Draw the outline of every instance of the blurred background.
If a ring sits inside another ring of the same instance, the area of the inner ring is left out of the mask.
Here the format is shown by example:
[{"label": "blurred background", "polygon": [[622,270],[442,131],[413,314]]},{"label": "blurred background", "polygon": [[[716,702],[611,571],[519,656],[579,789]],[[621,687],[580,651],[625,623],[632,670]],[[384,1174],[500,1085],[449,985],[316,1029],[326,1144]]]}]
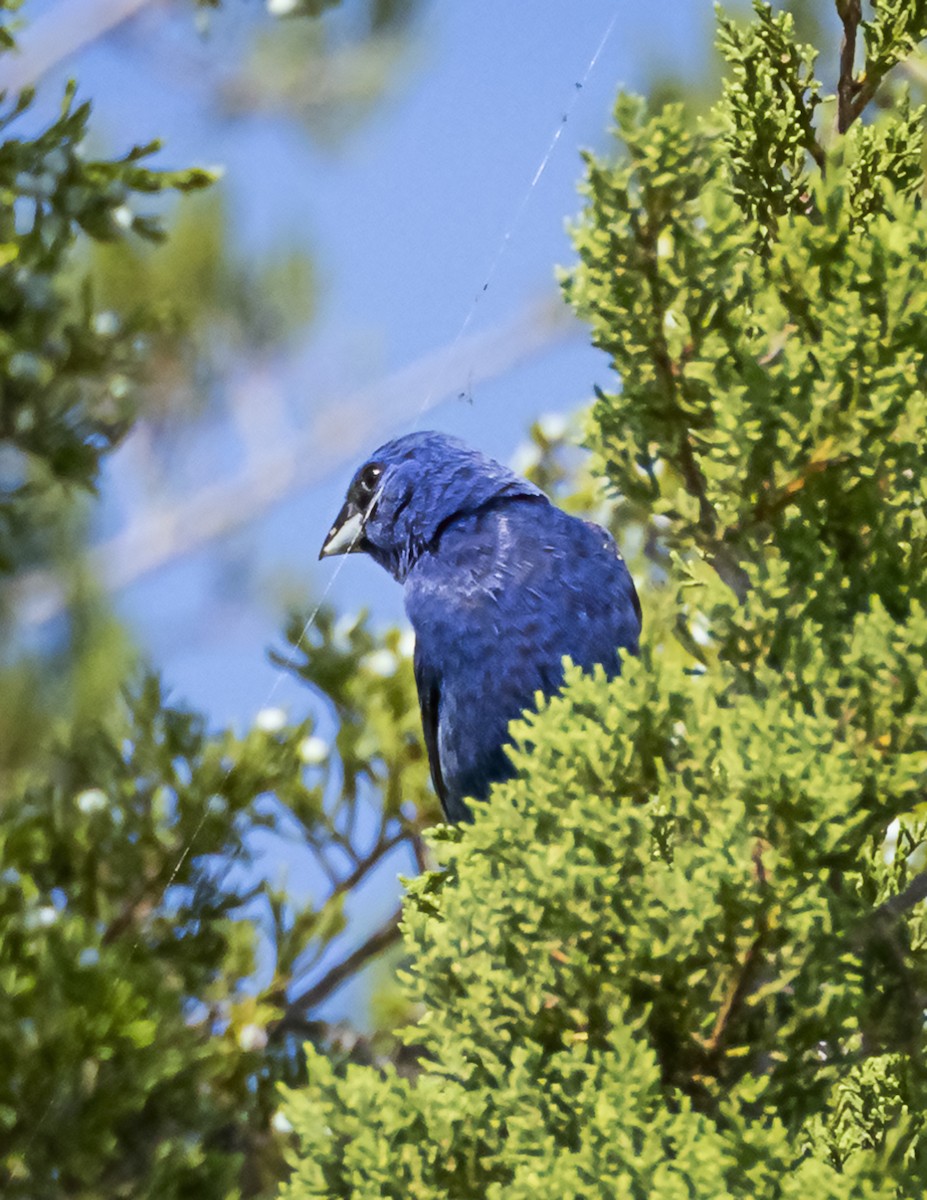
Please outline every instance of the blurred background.
[{"label": "blurred background", "polygon": [[[0,87],[37,86],[38,98],[19,124],[32,134],[56,112],[68,79],[78,80],[77,100],[93,100],[93,155],[110,157],[156,138],[164,141],[156,166],[202,165],[222,173],[215,186],[190,198],[151,201],[170,233],[163,247],[134,240],[82,246],[80,266],[93,280],[99,323],[141,301],[156,312],[140,418],[102,468],[98,496],[83,503],[81,587],[118,620],[121,632],[161,676],[167,698],[201,711],[212,729],[301,721],[313,705],[309,692],[271,660],[288,607],[328,602],[345,618],[367,609],[374,628],[403,622],[401,590],[367,559],[318,563],[317,553],[355,466],[383,440],[419,426],[449,431],[524,469],[531,465],[530,426],[556,441],[608,369],[560,298],[555,270],[572,259],[567,225],[580,210],[581,148],[607,146],[611,107],[619,87],[671,94],[711,85],[713,18],[711,4],[541,0],[529,10],[486,0],[440,4],[423,0],[346,0],[341,5],[249,0],[197,7],[187,0],[27,0],[16,51],[0,64]],[[39,564],[14,580],[17,644],[40,654],[60,643],[75,579]],[[312,890],[305,862],[277,842],[266,848],[264,870],[286,876],[288,889]],[[398,893],[397,870],[416,869],[403,857],[385,864],[369,905],[375,916]],[[363,987],[340,990],[326,1005],[328,1015],[358,1017]],[[137,213],[116,213],[127,226]]]},{"label": "blurred background", "polygon": [[[222,179],[203,195],[176,202],[167,246],[94,248],[91,269],[101,297],[119,309],[141,296],[168,314],[171,332],[160,337],[141,420],[104,467],[99,500],[88,514],[95,574],[136,643],[156,662],[173,691],[220,723],[251,720],[272,686],[276,703],[299,704],[302,698],[278,680],[265,652],[280,622],[283,595],[328,596],[343,611],[366,607],[385,622],[401,619],[401,591],[366,561],[318,564],[317,552],[354,467],[382,440],[417,426],[451,431],[510,461],[532,422],[549,414],[573,414],[607,369],[559,298],[554,269],[572,258],[565,225],[579,212],[580,148],[604,146],[616,89],[700,79],[711,56],[712,5],[672,0],[656,5],[540,0],[530,10],[494,2],[349,1],[315,18],[290,0],[228,0],[219,8],[196,8],[187,0],[28,0],[19,53],[0,66],[0,86],[39,85],[39,100],[26,119],[35,128],[57,107],[68,77],[79,80],[78,99],[92,98],[97,154],[114,155],[157,137],[166,145],[155,164],[218,166]],[[60,610],[53,580],[38,573],[21,583],[26,624],[38,638]]]}]

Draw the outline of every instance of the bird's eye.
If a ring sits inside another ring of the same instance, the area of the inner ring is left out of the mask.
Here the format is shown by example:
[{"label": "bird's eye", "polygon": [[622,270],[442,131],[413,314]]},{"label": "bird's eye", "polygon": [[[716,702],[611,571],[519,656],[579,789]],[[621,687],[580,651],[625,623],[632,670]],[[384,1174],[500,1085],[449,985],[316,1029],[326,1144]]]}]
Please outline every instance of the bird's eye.
[{"label": "bird's eye", "polygon": [[368,464],[363,470],[358,478],[356,486],[358,491],[362,497],[367,498],[372,496],[378,485],[380,479],[382,475],[383,469],[379,464]]}]

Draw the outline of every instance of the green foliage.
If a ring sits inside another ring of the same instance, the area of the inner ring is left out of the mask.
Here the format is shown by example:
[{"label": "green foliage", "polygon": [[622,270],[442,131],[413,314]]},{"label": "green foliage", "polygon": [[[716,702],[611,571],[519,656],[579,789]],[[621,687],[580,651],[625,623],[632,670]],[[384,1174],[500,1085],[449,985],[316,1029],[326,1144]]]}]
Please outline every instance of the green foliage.
[{"label": "green foliage", "polygon": [[[617,165],[589,164],[590,224],[576,233],[583,265],[568,282],[569,292],[622,377],[621,396],[603,395],[593,415],[592,444],[607,475],[628,496],[649,497],[657,512],[670,518],[673,546],[695,545],[741,589],[745,570],[754,579],[776,574],[785,592],[780,604],[840,631],[834,616],[852,614],[874,589],[894,613],[901,613],[912,589],[921,594],[924,541],[919,442],[911,433],[924,422],[922,378],[925,225],[919,202],[920,114],[904,109],[886,131],[854,130],[831,156],[826,177],[812,179],[807,214],[783,215],[766,255],[757,256],[753,204],[736,182],[745,157],[730,167],[708,130],[691,131],[678,108],[651,117],[639,102],[621,101],[616,115],[629,157]],[[741,136],[723,105],[717,119],[730,137]]]},{"label": "green foliage", "polygon": [[[596,465],[617,494],[616,522],[653,522],[643,650],[615,682],[570,670],[564,691],[513,727],[518,778],[496,790],[471,827],[433,837],[443,869],[412,882],[404,923],[412,960],[406,987],[425,1014],[410,1034],[423,1048],[417,1076],[335,1065],[311,1051],[308,1085],[290,1093],[287,1111],[298,1138],[286,1200],[362,1196],[919,1196],[927,1183],[924,1055],[927,929],[921,896],[926,855],[927,617],[925,490],[927,222],[922,205],[922,114],[903,101],[838,139],[821,137],[813,51],[795,43],[791,22],[760,5],[744,30],[721,18],[720,44],[729,69],[717,109],[699,125],[678,104],[650,113],[643,102],[621,97],[615,113],[623,154],[613,163],[588,157],[587,208],[574,233],[580,262],[564,283],[620,377],[620,391],[599,391],[585,427]],[[881,71],[925,32],[896,6],[878,6],[866,71]],[[545,446],[536,470],[558,476]]]},{"label": "green foliage", "polygon": [[101,458],[127,430],[135,410],[134,379],[140,365],[140,320],[122,323],[97,307],[90,289],[63,278],[81,234],[102,241],[118,240],[132,233],[148,239],[163,235],[157,218],[135,210],[137,198],[171,189],[187,191],[205,186],[213,177],[205,170],[168,171],[146,168],[143,161],[159,148],[157,144],[137,147],[120,159],[91,161],[82,147],[88,131],[90,104],[74,104],[75,88],[67,88],[59,117],[35,137],[14,136],[11,127],[22,122],[33,95],[25,91],[0,114],[0,128],[8,134],[0,146],[0,325],[0,449],[3,455],[3,478],[0,482],[0,572],[20,564],[43,527],[38,515],[49,511],[48,501],[63,486],[93,487]]},{"label": "green foliage", "polygon": [[764,228],[774,228],[778,218],[788,212],[802,212],[809,183],[806,165],[808,154],[821,161],[815,126],[815,111],[820,102],[820,84],[813,75],[816,53],[813,47],[795,42],[793,18],[787,13],[776,15],[764,4],[755,4],[756,21],[747,29],[719,14],[718,44],[729,70],[723,85],[723,107],[729,119],[725,137],[729,185],[741,209]]},{"label": "green foliage", "polygon": [[184,203],[171,222],[169,241],[155,245],[136,239],[95,245],[87,265],[96,296],[109,313],[120,313],[128,323],[148,328],[139,392],[145,417],[165,436],[171,431],[186,432],[190,423],[229,389],[221,384],[244,358],[271,355],[306,328],[316,312],[317,290],[312,261],[294,247],[277,246],[259,271],[237,254],[223,196],[214,191]]},{"label": "green foliage", "polygon": [[396,629],[376,637],[369,628],[364,614],[337,620],[331,610],[323,607],[308,618],[303,612],[291,615],[287,631],[295,656],[275,656],[275,661],[311,685],[334,707],[339,722],[335,745],[343,774],[341,788],[349,810],[338,815],[354,825],[354,807],[362,801],[364,792],[380,796],[385,820],[399,815],[402,803],[433,817],[439,812],[429,784],[429,767],[422,743],[410,652]]},{"label": "green foliage", "polygon": [[[234,1183],[237,1159],[207,1145],[246,1103],[256,1124],[256,1106],[242,1088],[247,1067],[236,1052],[232,1029],[222,1043],[209,1035],[217,1016],[205,1007],[211,994],[223,996],[222,978],[232,957],[245,972],[253,958],[254,932],[227,919],[238,900],[217,893],[182,854],[196,829],[198,851],[227,847],[229,811],[239,816],[253,800],[253,783],[243,768],[231,776],[224,767],[222,742],[207,744],[200,721],[183,711],[165,707],[153,678],[65,743],[51,735],[43,752],[33,751],[29,766],[6,775],[3,789],[2,960],[3,1055],[7,1066],[0,1090],[5,1195],[48,1195],[56,1185],[71,1194],[175,1196],[198,1178],[204,1195],[226,1196]],[[201,998],[204,1010],[189,1020],[185,1010],[192,996]],[[178,1110],[193,1137],[173,1138]],[[170,883],[177,897],[167,904],[163,893]]]},{"label": "green foliage", "polygon": [[[914,50],[927,35],[927,4],[922,0],[888,0],[873,7],[873,16],[871,20],[863,23],[864,39],[866,52],[866,76],[880,80],[893,67]],[[838,13],[852,7],[852,0],[838,0]]]},{"label": "green foliage", "polygon": [[[310,1056],[310,1086],[292,1100],[288,1115],[302,1136],[302,1151],[287,1196],[431,1195],[586,1194],[804,1195],[811,1185],[834,1197],[892,1195],[884,1155],[842,1152],[839,1176],[830,1151],[791,1174],[812,1121],[837,1083],[844,1088],[863,1050],[920,1039],[920,1007],[911,1000],[924,992],[923,931],[912,927],[910,947],[870,925],[873,907],[904,875],[885,868],[870,824],[889,795],[902,808],[921,781],[923,754],[876,756],[848,730],[844,713],[829,717],[781,697],[777,673],[766,669],[762,697],[737,697],[728,672],[726,693],[656,652],[626,667],[625,679],[613,684],[574,672],[564,693],[516,730],[524,779],[497,792],[494,804],[460,840],[442,847],[450,875],[414,883],[406,927],[417,954],[411,987],[428,1012],[416,1035],[436,1065],[414,1083],[355,1069],[341,1080],[321,1058]],[[863,621],[852,649],[851,670],[874,672],[870,653],[892,637],[893,623],[883,614]],[[842,1101],[835,1116],[858,1141],[885,1116],[866,1104],[853,1125]],[[884,667],[885,690],[869,715],[881,728],[891,720],[894,660]],[[923,740],[927,710],[922,687],[912,704]],[[916,622],[922,650],[927,620]]]},{"label": "green foliage", "polygon": [[[326,688],[337,714],[290,725],[272,708],[243,736],[208,734],[200,717],[168,703],[157,680],[147,675],[122,694],[97,687],[84,704],[72,697],[70,719],[24,705],[28,734],[1,743],[0,762],[0,1047],[5,1066],[0,1086],[0,1179],[4,1196],[215,1197],[266,1194],[282,1165],[271,1122],[278,1103],[274,1083],[304,1077],[297,1046],[306,1036],[328,1048],[333,1038],[324,1023],[311,1021],[312,1004],[290,994],[346,927],[345,901],[385,856],[418,839],[416,803],[434,815],[424,755],[413,729],[416,711],[411,665],[394,631],[375,638],[362,619],[339,623],[323,610],[313,630],[309,663],[294,648],[288,664]],[[301,902],[261,870],[259,830],[303,848],[323,883]],[[374,827],[364,813],[381,791],[387,799]],[[374,1053],[389,1057],[392,1042],[379,1040]],[[30,679],[22,673],[20,696],[29,699]],[[0,677],[5,695],[13,695],[14,681]],[[304,621],[294,618],[294,641]]]},{"label": "green foliage", "polygon": [[[375,951],[351,960],[344,951],[358,913],[352,895],[390,855],[419,854],[417,805],[434,812],[423,751],[413,733],[416,709],[411,666],[397,630],[375,635],[363,619],[338,623],[326,612],[288,664],[331,694],[306,693],[311,715],[297,723],[268,707],[242,735],[207,729],[204,719],[172,701],[158,679],[140,666],[124,632],[103,611],[94,580],[83,566],[80,498],[94,488],[102,462],[142,408],[151,418],[193,403],[191,379],[202,364],[193,332],[211,329],[211,344],[239,342],[265,354],[311,314],[312,279],[305,259],[274,260],[263,278],[231,259],[219,202],[180,211],[168,247],[161,245],[167,192],[202,188],[211,172],[150,170],[155,143],[111,160],[89,158],[84,147],[95,135],[89,104],[78,104],[70,87],[57,117],[36,133],[31,94],[3,101],[0,188],[0,617],[0,1194],[13,1200],[267,1196],[282,1173],[277,1081],[303,1079],[303,1038],[343,1058],[389,1058],[394,1038],[359,1038],[347,1046],[314,1009]],[[25,647],[16,623],[19,576],[37,566],[59,578],[70,600],[66,618]],[[268,876],[267,843],[287,845],[314,885],[295,898],[281,875]],[[9,22],[1,28],[3,46],[13,47]]]},{"label": "green foliage", "polygon": [[254,49],[227,91],[227,102],[234,108],[260,106],[291,115],[311,137],[328,150],[336,150],[375,110],[410,61],[409,48],[422,0],[356,0],[351,4],[342,4],[341,0],[271,0],[267,8],[281,18],[255,41]]}]

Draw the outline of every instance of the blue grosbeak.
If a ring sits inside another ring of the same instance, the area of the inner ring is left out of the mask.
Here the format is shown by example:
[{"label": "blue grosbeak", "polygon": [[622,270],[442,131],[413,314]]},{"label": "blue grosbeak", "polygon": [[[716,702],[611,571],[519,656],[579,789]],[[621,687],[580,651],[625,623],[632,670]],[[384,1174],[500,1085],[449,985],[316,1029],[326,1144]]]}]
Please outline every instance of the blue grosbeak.
[{"label": "blue grosbeak", "polygon": [[405,587],[405,608],[416,634],[414,669],[433,782],[449,822],[470,818],[466,798],[486,799],[491,783],[513,774],[505,748],[509,723],[534,702],[536,691],[551,695],[562,683],[564,655],[587,671],[600,663],[610,678],[620,671],[619,649],[636,654],[642,614],[633,581],[609,532],[556,508],[540,489],[497,462],[452,437],[435,432],[417,432],[386,443],[355,473],[344,503],[319,556],[366,551]]}]

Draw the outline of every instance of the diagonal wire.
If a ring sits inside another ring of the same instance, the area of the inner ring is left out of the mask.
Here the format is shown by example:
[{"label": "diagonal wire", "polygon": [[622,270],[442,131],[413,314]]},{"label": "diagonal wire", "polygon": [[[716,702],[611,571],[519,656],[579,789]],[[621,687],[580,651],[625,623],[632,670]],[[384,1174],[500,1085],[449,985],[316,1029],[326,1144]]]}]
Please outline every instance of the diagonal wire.
[{"label": "diagonal wire", "polygon": [[[558,123],[520,202],[504,230],[481,287],[471,302],[451,346],[451,352],[466,334],[482,297],[487,291],[520,223],[525,210],[548,165],[560,139],[565,125],[579,100],[583,87],[596,66],[617,22],[617,9],[605,28],[578,84],[573,84],[571,101]],[[157,903],[161,903],[194,849],[195,843],[207,820],[208,811],[205,807],[200,819],[190,835],[167,882],[162,889]],[[330,593],[345,560],[341,559],[335,568],[317,604],[307,618],[297,642],[302,642],[314,626],[325,600]],[[434,384],[426,393],[411,425],[413,429],[433,401],[435,390]],[[32,1130],[26,1146],[31,1145],[46,1122],[55,1102],[54,1096],[45,1111]],[[113,4],[113,11],[129,9],[133,4],[140,9],[146,0],[107,0],[107,6]],[[262,707],[266,707],[276,692],[285,673],[284,666],[279,669]],[[130,950],[133,955],[143,939],[140,931]],[[230,869],[241,848],[229,857],[226,870]],[[226,783],[234,769],[234,762],[229,767],[223,779]],[[0,87],[12,85],[0,78]]]},{"label": "diagonal wire", "polygon": [[[596,66],[617,22],[618,14],[616,10],[605,28],[578,84],[573,85],[570,103],[558,123],[534,173],[512,217],[505,227],[481,287],[474,297],[467,310],[449,350],[451,356],[469,328],[482,297],[486,293],[504,255],[518,227],[532,195],[540,182],[555,150],[569,117],[579,101],[584,86]],[[346,561],[346,555],[336,565],[318,601],[309,614],[295,645],[302,643],[312,629]],[[161,894],[161,898],[171,886],[191,853],[196,839],[204,826],[208,814],[204,810]],[[432,386],[426,393],[410,426],[414,428],[433,401],[436,386]],[[267,707],[277,690],[287,669],[285,663],[278,671],[261,708]],[[238,850],[229,859],[225,872],[231,869],[237,856]],[[137,947],[141,939],[140,933],[132,949]],[[231,765],[224,779],[227,780],[233,769]],[[359,530],[354,539],[360,536]]]}]

